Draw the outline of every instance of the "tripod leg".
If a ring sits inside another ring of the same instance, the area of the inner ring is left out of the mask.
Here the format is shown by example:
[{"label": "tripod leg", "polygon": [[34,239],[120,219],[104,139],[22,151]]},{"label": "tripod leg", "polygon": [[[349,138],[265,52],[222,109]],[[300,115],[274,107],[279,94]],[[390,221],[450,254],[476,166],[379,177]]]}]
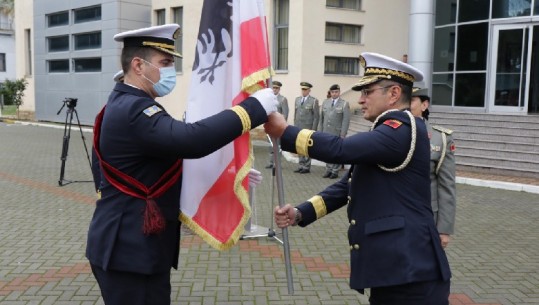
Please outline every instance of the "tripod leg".
[{"label": "tripod leg", "polygon": [[80,132],[82,140],[84,147],[85,152],[90,166],[90,170],[92,167],[91,160],[88,151],[87,146],[85,141],[85,137],[83,133],[82,127],[79,120],[78,113],[74,108],[73,111],[75,114],[77,122]]},{"label": "tripod leg", "polygon": [[64,181],[65,167],[65,165],[67,158],[68,153],[70,136],[72,120],[73,118],[73,114],[68,107],[68,109],[66,112],[66,117],[64,129],[63,143],[62,147],[61,160],[61,167],[60,176],[58,182],[59,186],[62,186]]}]

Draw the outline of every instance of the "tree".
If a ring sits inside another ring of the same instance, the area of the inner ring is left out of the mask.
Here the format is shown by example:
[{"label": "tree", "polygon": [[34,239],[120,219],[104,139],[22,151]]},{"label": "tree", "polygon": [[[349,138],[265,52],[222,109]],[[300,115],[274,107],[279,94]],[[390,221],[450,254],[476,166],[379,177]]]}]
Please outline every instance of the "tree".
[{"label": "tree", "polygon": [[23,100],[24,92],[28,83],[25,77],[14,81],[6,80],[0,90],[0,94],[4,95],[4,101],[6,105],[15,105],[17,109],[17,115],[19,112],[19,107],[23,104]]}]

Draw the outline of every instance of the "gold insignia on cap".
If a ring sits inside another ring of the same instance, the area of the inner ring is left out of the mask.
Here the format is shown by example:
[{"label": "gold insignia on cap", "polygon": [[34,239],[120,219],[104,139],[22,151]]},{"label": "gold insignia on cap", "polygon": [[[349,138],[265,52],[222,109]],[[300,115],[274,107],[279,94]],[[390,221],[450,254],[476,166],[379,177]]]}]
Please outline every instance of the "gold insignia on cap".
[{"label": "gold insignia on cap", "polygon": [[362,67],[366,67],[366,61],[364,57],[360,55],[359,60],[360,58],[360,63]]},{"label": "gold insignia on cap", "polygon": [[414,82],[415,78],[411,75],[407,73],[400,71],[389,69],[370,67],[372,68],[366,68],[365,70],[365,74],[371,74],[369,75],[376,74],[389,76],[386,78],[390,79],[392,75],[396,76],[411,82]]},{"label": "gold insignia on cap", "polygon": [[172,38],[175,40],[178,38],[181,33],[181,29],[179,28],[173,33]]},{"label": "gold insignia on cap", "polygon": [[384,79],[389,79],[388,75],[369,75],[361,78],[360,79],[352,88],[352,90],[358,91],[362,89],[364,87],[371,84]]}]

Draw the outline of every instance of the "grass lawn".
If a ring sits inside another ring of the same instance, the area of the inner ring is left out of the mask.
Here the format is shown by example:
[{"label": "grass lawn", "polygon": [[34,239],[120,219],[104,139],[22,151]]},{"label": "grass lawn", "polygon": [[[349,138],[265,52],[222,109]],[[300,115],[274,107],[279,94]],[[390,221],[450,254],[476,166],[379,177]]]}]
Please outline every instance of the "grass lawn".
[{"label": "grass lawn", "polygon": [[5,105],[1,112],[2,116],[12,115],[16,115],[16,109],[17,109],[15,105]]}]

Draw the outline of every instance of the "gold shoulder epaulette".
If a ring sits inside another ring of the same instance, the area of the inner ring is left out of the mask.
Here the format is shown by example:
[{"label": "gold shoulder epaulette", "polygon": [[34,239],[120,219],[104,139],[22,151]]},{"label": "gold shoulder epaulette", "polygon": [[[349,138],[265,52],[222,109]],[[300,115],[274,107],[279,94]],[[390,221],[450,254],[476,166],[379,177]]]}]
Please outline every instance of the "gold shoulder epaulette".
[{"label": "gold shoulder epaulette", "polygon": [[453,133],[453,130],[448,129],[440,126],[434,125],[431,127],[436,130],[447,134],[450,135]]}]

